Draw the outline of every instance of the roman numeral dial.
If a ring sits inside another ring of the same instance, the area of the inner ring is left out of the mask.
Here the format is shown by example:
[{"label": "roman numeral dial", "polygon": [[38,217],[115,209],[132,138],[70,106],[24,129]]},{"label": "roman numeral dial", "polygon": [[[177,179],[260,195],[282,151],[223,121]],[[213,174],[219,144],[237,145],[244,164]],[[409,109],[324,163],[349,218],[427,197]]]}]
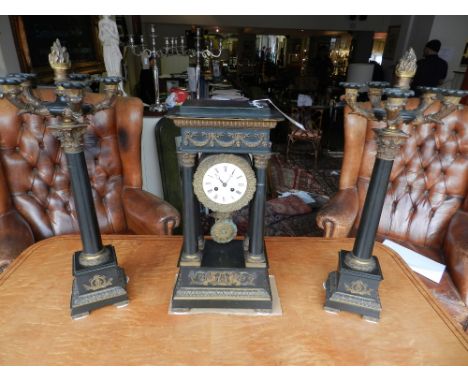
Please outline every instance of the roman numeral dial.
[{"label": "roman numeral dial", "polygon": [[227,212],[233,211],[239,209],[248,203],[254,195],[256,182],[254,173],[249,162],[242,157],[230,154],[221,154],[207,157],[199,165],[194,175],[194,191],[200,201],[207,207],[214,211]]}]

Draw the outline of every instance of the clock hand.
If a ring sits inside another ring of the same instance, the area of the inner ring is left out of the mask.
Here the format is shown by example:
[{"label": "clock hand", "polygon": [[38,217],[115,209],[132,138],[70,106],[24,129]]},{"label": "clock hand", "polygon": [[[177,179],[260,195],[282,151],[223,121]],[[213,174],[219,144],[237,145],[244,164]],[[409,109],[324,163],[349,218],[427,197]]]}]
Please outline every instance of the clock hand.
[{"label": "clock hand", "polygon": [[234,169],[228,179],[227,182],[229,182],[233,175],[235,171],[235,169]]},{"label": "clock hand", "polygon": [[215,173],[215,175],[219,181],[220,181],[224,188],[225,186],[226,188],[227,183],[223,182],[223,181],[217,173]]},{"label": "clock hand", "polygon": [[231,179],[235,171],[235,169],[234,169],[231,174],[227,180],[223,185],[226,187],[228,183]]}]

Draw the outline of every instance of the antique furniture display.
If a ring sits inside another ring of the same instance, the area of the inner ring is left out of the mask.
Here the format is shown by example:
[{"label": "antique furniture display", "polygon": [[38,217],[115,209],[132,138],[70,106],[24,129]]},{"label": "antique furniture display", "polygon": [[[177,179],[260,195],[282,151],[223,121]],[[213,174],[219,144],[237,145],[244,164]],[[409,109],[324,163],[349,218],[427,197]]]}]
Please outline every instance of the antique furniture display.
[{"label": "antique furniture display", "polygon": [[[211,314],[173,315],[168,312],[182,237],[173,237],[103,235],[103,243],[114,246],[131,282],[127,286],[130,303],[127,308],[120,310],[106,307],[96,311],[85,320],[72,321],[63,306],[68,302],[71,277],[69,271],[70,253],[81,248],[79,236],[54,237],[40,242],[27,249],[12,266],[0,276],[0,364],[7,365],[466,365],[468,361],[468,338],[440,307],[434,297],[393,251],[377,243],[374,251],[386,273],[385,279],[380,288],[380,297],[385,307],[379,325],[372,324],[346,312],[338,315],[330,315],[323,311],[323,281],[335,263],[337,250],[353,248],[353,239],[326,240],[321,238],[291,237],[269,237],[265,239],[271,272],[275,275],[282,311],[280,316],[262,316]],[[165,256],[153,256],[156,251]],[[24,288],[25,281],[30,288]]]},{"label": "antique furniture display", "polygon": [[308,142],[312,147],[312,154],[314,157],[314,163],[316,167],[318,158],[321,149],[322,129],[322,122],[324,109],[319,109],[311,107],[298,107],[291,110],[291,117],[299,122],[304,126],[305,130],[297,128],[294,124],[290,123],[289,128],[288,139],[286,153],[288,158],[292,146],[295,142]]},{"label": "antique furniture display", "polygon": [[[172,303],[173,309],[210,308],[246,308],[271,310],[272,303],[267,260],[264,244],[264,216],[266,196],[266,171],[270,153],[269,132],[281,118],[265,104],[257,107],[245,102],[202,100],[187,101],[178,109],[168,115],[181,130],[180,142],[178,148],[179,164],[182,170],[183,206],[183,231],[184,241],[179,262],[180,271],[175,287]],[[247,236],[242,240],[237,238],[237,228],[232,219],[232,213],[249,204],[249,226]],[[211,228],[211,238],[204,239],[200,226],[200,204],[209,210],[215,221]]]},{"label": "antique furniture display", "polygon": [[[198,101],[201,97],[201,76],[202,64],[200,60],[201,59],[210,61],[213,58],[220,58],[223,50],[222,44],[222,40],[220,37],[218,47],[218,51],[216,54],[213,50],[213,46],[203,46],[204,41],[202,41],[202,32],[200,27],[196,27],[195,45],[195,49],[189,51],[189,55],[192,57],[195,56],[196,63],[195,70],[195,97]],[[211,45],[212,45],[212,41],[210,40]],[[210,67],[210,65],[207,66]]]},{"label": "antique furniture display", "polygon": [[[358,234],[353,251],[371,252],[376,231],[378,239],[389,238],[446,265],[447,269],[439,285],[423,277],[424,282],[459,323],[466,325],[468,317],[467,261],[468,201],[467,195],[468,163],[467,159],[468,119],[467,109],[457,105],[464,92],[424,87],[422,100],[412,99],[406,100],[405,89],[384,90],[387,94],[387,121],[382,121],[372,115],[383,114],[380,104],[381,87],[372,82],[369,87],[370,104],[357,107],[355,101],[356,87],[346,83],[346,101],[348,105],[345,111],[345,149],[340,181],[340,190],[319,213],[317,219],[318,225],[323,228],[325,237],[344,237]],[[410,76],[399,78],[403,88],[409,85]],[[375,132],[378,137],[377,142],[374,138]]]},{"label": "antique furniture display", "polygon": [[[157,36],[155,26],[151,23],[150,30],[150,35],[151,46],[149,49],[147,46],[143,35],[140,36],[140,44],[136,43],[133,35],[129,35],[128,45],[123,49],[129,50],[132,54],[141,58],[143,68],[145,69],[150,68],[150,59],[154,60],[153,66],[151,67],[153,76],[154,95],[155,103],[150,105],[149,110],[153,112],[166,112],[166,105],[160,101],[159,67],[157,60],[159,60],[162,54],[168,54],[169,50],[168,41],[166,41],[166,48],[162,51],[157,49],[156,45],[156,40]],[[184,40],[182,40],[182,49],[184,49]]]},{"label": "antique furniture display", "polygon": [[[2,123],[0,130],[2,141],[2,161],[3,203],[1,253],[4,266],[17,256],[19,252],[33,242],[50,236],[80,231],[84,250],[75,253],[73,264],[74,281],[71,304],[73,317],[77,317],[103,305],[126,302],[127,298],[125,290],[126,276],[118,265],[113,248],[103,246],[99,231],[114,232],[169,233],[178,222],[178,213],[170,205],[141,191],[141,168],[139,163],[142,107],[140,100],[117,97],[120,78],[108,77],[100,79],[104,85],[104,95],[86,94],[85,89],[93,79],[83,74],[68,74],[71,66],[67,49],[56,40],[48,57],[55,74],[56,90],[35,91],[31,86],[35,76],[19,73],[0,79],[2,94]],[[90,165],[93,187],[91,188],[86,159]],[[138,176],[132,172],[139,169]]]}]

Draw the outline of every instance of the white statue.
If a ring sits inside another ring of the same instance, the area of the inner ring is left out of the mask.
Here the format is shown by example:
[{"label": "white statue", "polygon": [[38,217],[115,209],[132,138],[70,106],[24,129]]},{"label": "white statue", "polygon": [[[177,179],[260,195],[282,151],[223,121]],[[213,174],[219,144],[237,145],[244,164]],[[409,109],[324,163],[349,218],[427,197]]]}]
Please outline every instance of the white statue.
[{"label": "white statue", "polygon": [[[111,16],[104,15],[99,22],[99,38],[103,46],[103,53],[105,66],[108,76],[122,76],[121,71],[121,66],[122,54],[119,47],[119,35],[117,26],[114,20],[109,17]],[[123,90],[122,83],[118,86]]]}]

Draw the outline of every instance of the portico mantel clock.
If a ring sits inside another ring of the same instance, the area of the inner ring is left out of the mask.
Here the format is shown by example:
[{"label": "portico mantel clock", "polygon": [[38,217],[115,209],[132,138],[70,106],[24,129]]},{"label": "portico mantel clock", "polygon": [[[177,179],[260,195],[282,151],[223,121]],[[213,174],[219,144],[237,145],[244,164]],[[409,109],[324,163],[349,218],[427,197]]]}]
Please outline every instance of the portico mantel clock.
[{"label": "portico mantel clock", "polygon": [[[196,308],[257,309],[272,310],[272,299],[263,234],[266,193],[266,172],[271,146],[269,133],[283,117],[270,109],[267,104],[253,105],[248,102],[202,100],[188,101],[168,115],[181,130],[181,136],[178,145],[178,156],[182,174],[183,198],[183,231],[184,239],[179,262],[180,269],[172,297],[172,310],[182,310]],[[248,232],[244,238],[238,238],[236,226],[232,219],[232,213],[249,204],[249,223]],[[200,208],[206,208],[214,218],[209,237],[204,238],[200,226]]]}]

